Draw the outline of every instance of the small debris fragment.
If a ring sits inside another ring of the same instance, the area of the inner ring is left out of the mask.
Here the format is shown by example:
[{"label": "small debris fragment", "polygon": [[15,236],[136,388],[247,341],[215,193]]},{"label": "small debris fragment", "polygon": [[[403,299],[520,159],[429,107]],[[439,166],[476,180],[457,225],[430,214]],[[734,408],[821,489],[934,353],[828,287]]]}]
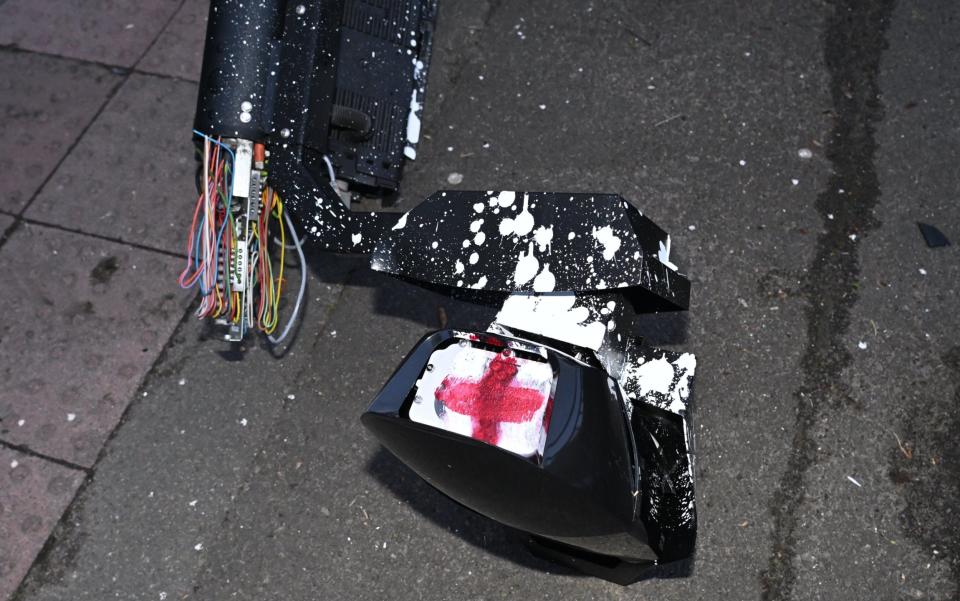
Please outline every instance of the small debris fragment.
[{"label": "small debris fragment", "polygon": [[861,487],[862,489],[862,486],[857,480],[850,476],[847,476],[847,479],[852,483],[858,487]]},{"label": "small debris fragment", "polygon": [[447,182],[452,185],[458,185],[462,182],[464,177],[461,173],[455,172],[451,172],[447,178]]},{"label": "small debris fragment", "polygon": [[808,148],[800,148],[798,151],[799,158],[804,159],[811,159],[813,155],[812,151]]},{"label": "small debris fragment", "polygon": [[199,543],[195,545],[194,548],[197,551],[201,551],[203,548],[203,543]]},{"label": "small debris fragment", "polygon": [[868,348],[868,344],[864,341],[860,341],[858,344],[858,348],[862,350],[864,350]]},{"label": "small debris fragment", "polygon": [[295,394],[288,394],[287,397],[288,400],[295,400]]},{"label": "small debris fragment", "polygon": [[918,270],[921,275],[927,275],[927,271],[923,268],[919,268],[919,270]]},{"label": "small debris fragment", "polygon": [[20,427],[24,426],[25,422],[25,420],[23,419],[19,419],[17,422],[17,426]]},{"label": "small debris fragment", "polygon": [[540,104],[539,107],[540,110],[544,110],[546,109],[546,105],[544,104]]},{"label": "small debris fragment", "polygon": [[946,246],[950,246],[950,242],[940,230],[934,226],[920,222],[916,222],[923,236],[928,247],[933,248]]},{"label": "small debris fragment", "polygon": [[188,503],[189,506],[191,507],[195,507],[198,501],[198,500],[195,499]]},{"label": "small debris fragment", "polygon": [[12,460],[10,464],[10,468],[12,469],[16,469],[17,468],[19,464],[17,460]]},{"label": "small debris fragment", "polygon": [[749,522],[746,520],[745,520],[739,524],[739,528],[740,526],[742,528],[747,526]]},{"label": "small debris fragment", "polygon": [[76,418],[76,414],[74,413],[68,413],[66,417],[68,422],[73,422]]},{"label": "small debris fragment", "polygon": [[799,185],[799,180],[795,178],[790,180],[793,186],[795,186]]},{"label": "small debris fragment", "polygon": [[246,427],[248,423],[248,422],[246,418],[241,418],[239,422],[242,427]]},{"label": "small debris fragment", "polygon": [[178,385],[183,386],[186,384],[186,379],[184,378],[180,378],[178,381]]},{"label": "small debris fragment", "polygon": [[691,224],[691,225],[688,226],[688,230],[690,231],[694,231],[696,230],[696,226]]},{"label": "small debris fragment", "polygon": [[857,235],[855,234],[851,234],[850,233],[849,238],[852,241],[856,241],[857,239]]},{"label": "small debris fragment", "polygon": [[747,164],[745,160],[741,159],[740,161],[739,159],[739,165],[742,166],[746,166],[746,164]]}]

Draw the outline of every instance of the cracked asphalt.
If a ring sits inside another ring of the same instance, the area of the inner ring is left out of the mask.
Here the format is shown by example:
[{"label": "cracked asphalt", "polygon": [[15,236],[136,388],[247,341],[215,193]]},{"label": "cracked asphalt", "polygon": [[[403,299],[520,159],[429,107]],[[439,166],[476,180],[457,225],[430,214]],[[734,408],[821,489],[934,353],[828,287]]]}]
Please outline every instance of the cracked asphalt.
[{"label": "cracked asphalt", "polygon": [[[187,316],[179,322],[12,599],[19,601],[285,599],[960,599],[960,224],[960,5],[946,0],[799,2],[526,2],[441,0],[418,159],[406,169],[398,211],[463,175],[462,188],[620,192],[672,235],[676,262],[692,279],[692,304],[687,314],[643,317],[637,329],[655,344],[696,353],[698,551],[690,577],[652,579],[626,588],[566,571],[529,555],[519,534],[474,514],[434,491],[380,447],[360,425],[358,416],[412,345],[444,317],[451,326],[484,327],[493,313],[372,273],[362,259],[314,254],[306,316],[291,351],[279,358],[253,343],[239,361],[208,328]],[[917,220],[937,225],[956,245],[930,250],[919,235]],[[130,111],[150,91],[148,77],[136,75]],[[177,78],[175,88],[187,97],[188,82]],[[189,189],[188,168],[177,174]]]}]

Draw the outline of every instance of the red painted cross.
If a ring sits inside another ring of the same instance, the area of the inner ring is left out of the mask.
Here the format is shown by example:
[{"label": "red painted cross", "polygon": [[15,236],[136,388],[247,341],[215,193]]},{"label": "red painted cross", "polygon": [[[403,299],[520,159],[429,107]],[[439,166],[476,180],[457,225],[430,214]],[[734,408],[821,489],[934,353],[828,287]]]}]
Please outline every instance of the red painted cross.
[{"label": "red painted cross", "polygon": [[[518,364],[514,357],[500,353],[492,360],[480,380],[471,380],[447,375],[435,392],[435,397],[452,410],[471,417],[472,437],[496,446],[500,436],[499,424],[504,422],[519,423],[530,420],[536,412],[547,401],[546,396],[540,390],[514,385],[513,381],[518,371]],[[545,413],[549,414],[550,406]],[[545,414],[545,425],[548,418]]]}]

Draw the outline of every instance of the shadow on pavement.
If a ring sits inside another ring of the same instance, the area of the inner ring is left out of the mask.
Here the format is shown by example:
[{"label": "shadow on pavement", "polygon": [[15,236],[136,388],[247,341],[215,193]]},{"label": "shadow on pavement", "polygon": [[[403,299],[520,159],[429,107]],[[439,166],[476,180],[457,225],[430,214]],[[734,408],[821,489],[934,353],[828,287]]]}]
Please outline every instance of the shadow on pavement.
[{"label": "shadow on pavement", "polygon": [[435,524],[454,534],[471,545],[524,567],[552,574],[583,576],[579,572],[535,557],[526,547],[526,534],[484,517],[457,503],[433,488],[386,450],[381,447],[367,465],[366,470],[402,501]]}]

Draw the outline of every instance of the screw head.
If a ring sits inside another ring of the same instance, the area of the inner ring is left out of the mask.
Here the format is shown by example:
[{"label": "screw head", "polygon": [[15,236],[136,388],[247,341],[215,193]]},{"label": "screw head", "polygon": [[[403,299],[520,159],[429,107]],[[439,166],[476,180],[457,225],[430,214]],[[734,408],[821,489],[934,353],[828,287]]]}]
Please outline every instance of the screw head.
[{"label": "screw head", "polygon": [[291,135],[291,130],[287,128],[284,128],[280,130],[280,136],[284,138],[289,138]]},{"label": "screw head", "polygon": [[251,121],[252,117],[250,113],[248,112],[241,112],[240,117],[241,122],[245,123],[249,123]]},{"label": "screw head", "polygon": [[304,15],[306,11],[306,7],[302,4],[296,6],[295,11],[297,15]]},{"label": "screw head", "polygon": [[433,371],[434,367],[433,364],[428,364],[426,367],[426,371],[431,372],[429,371]]},{"label": "screw head", "polygon": [[249,112],[252,110],[253,106],[251,102],[246,100],[241,103],[240,107],[243,112]]}]

